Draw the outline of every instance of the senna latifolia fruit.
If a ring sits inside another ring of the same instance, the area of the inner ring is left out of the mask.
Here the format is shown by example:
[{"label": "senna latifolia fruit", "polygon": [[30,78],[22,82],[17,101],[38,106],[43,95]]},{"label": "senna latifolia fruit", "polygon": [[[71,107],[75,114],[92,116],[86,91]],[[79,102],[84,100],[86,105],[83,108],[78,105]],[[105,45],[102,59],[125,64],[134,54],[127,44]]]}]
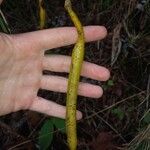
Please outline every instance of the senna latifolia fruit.
[{"label": "senna latifolia fruit", "polygon": [[44,28],[46,24],[46,12],[45,7],[44,9],[42,5],[43,1],[44,0],[39,0],[39,27],[40,29],[44,29]]},{"label": "senna latifolia fruit", "polygon": [[67,92],[66,111],[66,123],[67,139],[68,145],[70,150],[76,150],[77,146],[77,140],[76,121],[76,113],[77,97],[78,87],[80,76],[81,69],[82,65],[83,62],[85,45],[84,33],[82,25],[78,17],[72,8],[71,1],[69,0],[65,0],[65,8],[67,11],[77,30],[78,36],[77,42],[76,43],[74,47],[72,52],[72,56],[70,70],[68,84]]}]

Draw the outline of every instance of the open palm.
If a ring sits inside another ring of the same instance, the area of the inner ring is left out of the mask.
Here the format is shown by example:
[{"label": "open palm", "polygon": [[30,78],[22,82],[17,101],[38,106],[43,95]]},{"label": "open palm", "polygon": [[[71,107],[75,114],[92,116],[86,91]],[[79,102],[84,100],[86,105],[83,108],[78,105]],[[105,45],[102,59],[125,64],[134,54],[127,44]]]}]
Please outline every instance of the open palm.
[{"label": "open palm", "polygon": [[[62,92],[66,92],[67,86],[67,79],[59,76],[53,76],[43,75],[42,72],[44,70],[48,70],[58,72],[69,72],[69,68],[71,60],[69,56],[54,55],[50,55],[44,56],[45,50],[68,45],[75,43],[77,38],[77,34],[75,28],[67,27],[63,28],[58,28],[15,35],[10,35],[0,34],[0,54],[1,52],[0,61],[0,115],[8,114],[8,113],[24,109],[28,109],[36,111],[50,115],[65,118],[65,107],[57,104],[51,101],[46,100],[37,96],[37,93],[40,88],[48,90]],[[106,68],[93,64],[86,62],[84,62],[82,69],[82,75],[89,78],[105,81],[109,78],[109,72]],[[89,97],[94,97],[96,98],[102,96],[102,90],[99,86],[93,85],[86,83],[80,83],[79,88],[78,94]],[[98,40],[104,38],[106,34],[106,30],[104,27],[96,26],[90,26],[85,28],[86,41],[91,41]],[[81,113],[77,112],[78,119],[81,118]]]}]

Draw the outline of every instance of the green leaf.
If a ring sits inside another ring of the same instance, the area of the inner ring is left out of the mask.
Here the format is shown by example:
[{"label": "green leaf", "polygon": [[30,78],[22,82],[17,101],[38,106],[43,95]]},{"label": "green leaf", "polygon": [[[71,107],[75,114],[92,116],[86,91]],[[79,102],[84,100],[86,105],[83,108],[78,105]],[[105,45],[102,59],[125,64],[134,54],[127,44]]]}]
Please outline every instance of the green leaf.
[{"label": "green leaf", "polygon": [[141,142],[135,150],[149,150],[150,148],[150,141],[147,139],[146,139],[142,141]]},{"label": "green leaf", "polygon": [[111,111],[114,115],[115,114],[121,121],[123,119],[125,115],[124,111],[120,108],[119,107],[114,109]]},{"label": "green leaf", "polygon": [[65,126],[65,120],[63,119],[57,118],[53,118],[53,123],[56,127],[56,128],[60,129],[61,132],[66,133]]},{"label": "green leaf", "polygon": [[107,9],[112,5],[113,1],[114,0],[103,0],[102,2],[103,10],[106,10]]},{"label": "green leaf", "polygon": [[143,121],[148,124],[150,124],[150,112],[148,112],[144,117]]},{"label": "green leaf", "polygon": [[4,16],[2,11],[1,10],[0,8],[0,32],[9,33],[10,33],[10,30],[7,22]]},{"label": "green leaf", "polygon": [[110,86],[114,86],[114,81],[112,80],[108,80],[107,85]]},{"label": "green leaf", "polygon": [[51,143],[52,143],[53,137],[53,132],[54,128],[53,123],[51,119],[47,119],[49,120],[46,120],[41,129],[39,133],[39,138],[38,143],[40,147],[40,150],[47,150]]},{"label": "green leaf", "polygon": [[106,90],[111,87],[114,86],[114,81],[112,80],[108,80],[108,82],[103,85],[102,86],[104,90]]}]

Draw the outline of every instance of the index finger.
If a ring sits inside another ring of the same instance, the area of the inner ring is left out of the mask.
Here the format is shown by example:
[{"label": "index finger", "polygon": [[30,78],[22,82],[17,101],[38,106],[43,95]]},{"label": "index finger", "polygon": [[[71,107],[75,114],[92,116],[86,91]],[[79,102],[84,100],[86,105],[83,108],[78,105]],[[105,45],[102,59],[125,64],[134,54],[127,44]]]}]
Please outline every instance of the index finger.
[{"label": "index finger", "polygon": [[[15,38],[14,39],[19,43],[21,42],[23,47],[25,47],[27,48],[34,44],[34,48],[45,50],[49,49],[56,48],[69,45],[75,43],[77,39],[77,35],[78,36],[75,28],[73,27],[59,27],[61,28],[57,28],[42,30],[26,33],[14,35]],[[86,26],[88,27],[84,27],[85,37],[86,42],[100,40],[104,38],[107,34],[107,31],[105,27],[101,26]]]}]

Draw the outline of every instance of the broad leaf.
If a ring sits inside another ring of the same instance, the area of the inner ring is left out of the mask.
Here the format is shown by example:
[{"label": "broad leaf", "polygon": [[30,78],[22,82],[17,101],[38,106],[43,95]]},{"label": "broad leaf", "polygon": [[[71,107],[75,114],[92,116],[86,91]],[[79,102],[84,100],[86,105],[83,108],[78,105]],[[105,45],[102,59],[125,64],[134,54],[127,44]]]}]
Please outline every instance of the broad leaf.
[{"label": "broad leaf", "polygon": [[65,133],[66,132],[65,127],[65,120],[63,119],[57,118],[53,118],[53,123],[56,127],[56,128],[60,129],[61,132]]},{"label": "broad leaf", "polygon": [[148,112],[145,116],[143,121],[148,124],[150,124],[150,112]]},{"label": "broad leaf", "polygon": [[39,133],[39,139],[38,143],[40,147],[40,150],[47,150],[51,143],[53,139],[53,132],[54,128],[53,123],[51,119],[47,119],[49,120],[46,120],[41,129]]},{"label": "broad leaf", "polygon": [[114,114],[121,120],[124,118],[125,114],[125,113],[122,109],[118,107],[118,108],[113,109],[111,112]]}]

